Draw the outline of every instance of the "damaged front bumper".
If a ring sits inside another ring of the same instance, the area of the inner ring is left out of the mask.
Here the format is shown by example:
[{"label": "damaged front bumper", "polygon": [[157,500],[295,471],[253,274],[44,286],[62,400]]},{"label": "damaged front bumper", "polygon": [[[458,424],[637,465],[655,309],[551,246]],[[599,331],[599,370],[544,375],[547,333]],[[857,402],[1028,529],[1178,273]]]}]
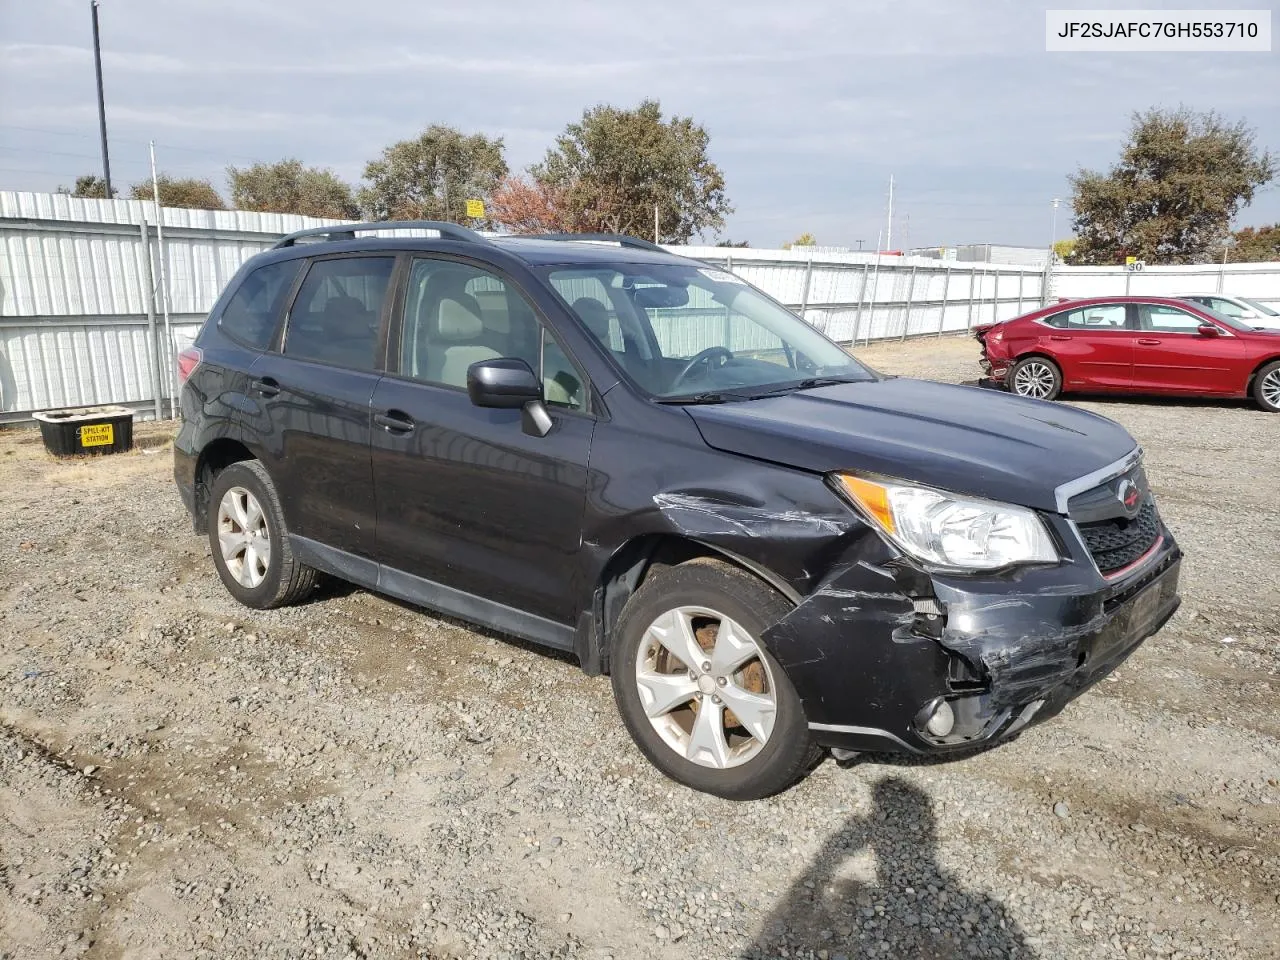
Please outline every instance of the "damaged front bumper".
[{"label": "damaged front bumper", "polygon": [[845,750],[937,754],[995,743],[1060,712],[1070,701],[1111,672],[1175,613],[1181,554],[1167,528],[1160,548],[1121,581],[1110,582],[1078,563],[1022,570],[989,578],[931,575],[899,559],[886,562],[863,558],[847,563],[763,637],[799,693],[816,741]]}]

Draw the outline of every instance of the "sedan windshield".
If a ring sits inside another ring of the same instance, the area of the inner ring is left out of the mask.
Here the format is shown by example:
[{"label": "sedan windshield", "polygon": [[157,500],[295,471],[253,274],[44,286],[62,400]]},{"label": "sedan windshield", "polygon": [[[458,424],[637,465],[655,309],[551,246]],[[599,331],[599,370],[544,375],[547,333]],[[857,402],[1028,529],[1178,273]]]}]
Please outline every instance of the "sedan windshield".
[{"label": "sedan windshield", "polygon": [[1265,316],[1276,317],[1280,315],[1276,310],[1269,306],[1253,299],[1249,298],[1239,297],[1240,301],[1248,305],[1261,314]]},{"label": "sedan windshield", "polygon": [[730,273],[692,264],[618,264],[546,267],[543,274],[588,329],[614,357],[629,378],[650,395],[666,402],[718,402],[747,399],[838,382],[876,379],[875,375],[854,360],[847,352],[773,300]]},{"label": "sedan windshield", "polygon": [[1228,315],[1196,302],[1195,306],[1203,313],[1206,314],[1222,325],[1230,329],[1245,332],[1251,332],[1255,330],[1254,326],[1239,318]]}]

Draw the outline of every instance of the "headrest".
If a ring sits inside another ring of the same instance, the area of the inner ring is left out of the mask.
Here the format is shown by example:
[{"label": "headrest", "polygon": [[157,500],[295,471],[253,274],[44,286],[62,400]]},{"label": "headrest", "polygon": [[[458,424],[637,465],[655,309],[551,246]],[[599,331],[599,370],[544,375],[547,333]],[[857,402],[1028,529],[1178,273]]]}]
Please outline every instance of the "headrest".
[{"label": "headrest", "polygon": [[473,340],[479,337],[483,331],[483,324],[479,315],[461,302],[452,298],[445,298],[440,303],[437,321],[437,330],[441,340],[463,341]]},{"label": "headrest", "polygon": [[610,343],[609,318],[607,309],[600,301],[590,297],[579,297],[572,305],[573,309],[583,321],[594,336],[608,347]]}]

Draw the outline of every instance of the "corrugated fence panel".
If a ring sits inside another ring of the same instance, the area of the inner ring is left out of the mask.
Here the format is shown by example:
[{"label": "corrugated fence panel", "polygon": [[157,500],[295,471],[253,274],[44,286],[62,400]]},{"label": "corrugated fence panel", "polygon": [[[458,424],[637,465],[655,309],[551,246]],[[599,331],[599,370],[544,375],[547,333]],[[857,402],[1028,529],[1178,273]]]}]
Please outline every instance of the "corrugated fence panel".
[{"label": "corrugated fence panel", "polygon": [[[0,420],[24,419],[33,409],[114,402],[140,405],[153,400],[153,377],[169,384],[177,352],[192,341],[205,314],[240,265],[286,232],[344,222],[240,211],[163,210],[165,263],[172,342],[161,346],[158,363],[147,329],[147,268],[139,224],[148,222],[155,282],[160,282],[155,205],[144,201],[80,199],[61,195],[0,192]],[[794,310],[833,339],[843,343],[944,334],[1010,318],[1040,306],[1046,272],[1033,267],[986,262],[964,262],[823,250],[774,250],[693,246],[667,249],[732,271]],[[1050,278],[1050,297],[1132,294],[1167,295],[1225,292],[1280,304],[1280,263],[1149,267],[1138,273],[1119,267],[1055,267]],[[767,354],[775,346],[760,328],[733,320],[718,304],[696,302],[679,311],[654,311],[654,326],[663,347],[684,356],[715,343],[729,343],[735,351]],[[568,280],[560,290],[570,302],[580,296],[602,297],[597,281]],[[157,339],[163,341],[162,313],[157,302]]]}]

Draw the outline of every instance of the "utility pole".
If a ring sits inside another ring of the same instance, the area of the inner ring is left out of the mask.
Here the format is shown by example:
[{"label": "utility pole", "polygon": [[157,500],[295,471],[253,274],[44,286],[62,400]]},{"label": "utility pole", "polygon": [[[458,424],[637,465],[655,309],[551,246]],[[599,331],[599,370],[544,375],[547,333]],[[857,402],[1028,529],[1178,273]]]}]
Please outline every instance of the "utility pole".
[{"label": "utility pole", "polygon": [[98,13],[99,0],[91,0],[92,35],[93,39],[97,94],[104,182],[106,199],[112,199],[112,193],[105,114],[105,104],[103,86]]},{"label": "utility pole", "polygon": [[892,244],[893,199],[894,179],[892,173],[889,182],[888,211],[888,218],[885,241],[886,246],[885,249],[893,249]]},{"label": "utility pole", "polygon": [[1051,234],[1050,250],[1052,254],[1053,247],[1056,242],[1056,218],[1057,210],[1062,201],[1058,198],[1053,198],[1051,202],[1052,206]]},{"label": "utility pole", "polygon": [[858,245],[858,252],[861,252],[865,241],[860,239],[855,241]]}]

